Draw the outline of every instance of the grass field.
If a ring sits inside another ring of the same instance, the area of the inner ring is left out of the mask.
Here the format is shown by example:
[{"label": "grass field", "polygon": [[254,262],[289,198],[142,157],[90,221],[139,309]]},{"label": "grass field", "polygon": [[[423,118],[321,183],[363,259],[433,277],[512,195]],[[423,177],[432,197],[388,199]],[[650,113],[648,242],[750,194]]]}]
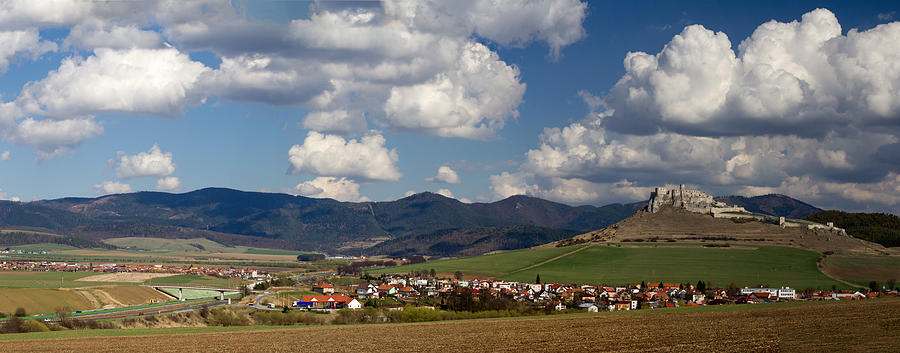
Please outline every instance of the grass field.
[{"label": "grass field", "polygon": [[562,248],[539,248],[519,250],[487,255],[464,258],[431,261],[424,263],[387,268],[369,270],[371,274],[390,273],[405,273],[416,270],[418,271],[434,269],[437,273],[451,274],[457,271],[462,271],[466,277],[483,276],[498,277],[523,268],[567,253],[582,247],[582,245]]},{"label": "grass field", "polygon": [[69,245],[59,244],[50,244],[44,243],[42,244],[30,244],[24,245],[10,246],[10,248],[15,250],[32,251],[54,251],[73,250],[78,248]]},{"label": "grass field", "polygon": [[[794,248],[766,246],[736,248],[669,247],[620,247],[597,245],[585,245],[590,247],[573,253],[578,247],[529,249],[491,255],[449,260],[442,260],[373,271],[380,273],[404,273],[415,270],[434,270],[445,273],[460,270],[467,276],[484,275],[506,280],[533,282],[538,274],[543,282],[569,283],[600,283],[614,285],[639,283],[643,281],[656,282],[694,283],[700,280],[719,286],[725,286],[732,282],[740,286],[764,285],[775,286],[792,286],[796,288],[831,288],[832,284],[842,288],[846,286],[820,273],[816,266],[817,253]],[[566,256],[558,257],[568,252],[573,252]],[[546,260],[559,256],[550,262]]]},{"label": "grass field", "polygon": [[[169,351],[174,349],[197,352],[312,351],[355,352],[378,350],[411,352],[430,351],[489,351],[493,352],[548,351],[619,351],[623,352],[678,351],[711,351],[734,352],[759,351],[895,351],[897,347],[896,331],[900,326],[896,319],[900,313],[900,300],[866,300],[857,302],[809,303],[801,305],[744,305],[736,311],[696,310],[692,312],[665,309],[657,310],[641,310],[624,314],[605,313],[508,319],[495,319],[405,324],[330,326],[278,329],[249,327],[152,330],[99,330],[0,335],[4,349],[21,352],[89,351],[96,352],[145,351]],[[410,344],[397,344],[398,337],[410,339]]]},{"label": "grass field", "polygon": [[0,271],[0,288],[70,288],[91,286],[103,284],[110,284],[105,282],[94,282],[76,281],[82,278],[92,276],[98,274],[91,272],[42,272],[20,271]]},{"label": "grass field", "polygon": [[122,238],[112,238],[103,240],[103,242],[112,245],[123,248],[127,247],[149,251],[172,252],[240,252],[246,251],[247,247],[229,247],[211,240],[203,238],[185,239],[172,239],[141,237],[126,237]]},{"label": "grass field", "polygon": [[56,308],[67,306],[73,310],[83,310],[95,308],[91,302],[81,295],[71,290],[66,290],[42,288],[0,288],[0,312],[11,313],[20,307],[25,308],[29,315],[39,313],[53,313]]}]

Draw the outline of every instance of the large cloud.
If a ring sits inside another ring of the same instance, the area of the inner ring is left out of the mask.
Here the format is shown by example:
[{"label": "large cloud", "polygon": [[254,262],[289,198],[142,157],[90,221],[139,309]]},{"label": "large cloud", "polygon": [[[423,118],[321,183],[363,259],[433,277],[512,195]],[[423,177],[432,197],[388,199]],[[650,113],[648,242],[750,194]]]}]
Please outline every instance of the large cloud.
[{"label": "large cloud", "polygon": [[[141,152],[135,155],[128,155],[120,150],[113,161],[116,165],[116,173],[118,178],[129,178],[149,176],[157,176],[162,177],[170,175],[176,170],[176,166],[173,162],[173,154],[170,152],[162,152],[158,145],[154,144],[147,152]],[[174,181],[170,180],[163,184],[166,186],[177,185],[177,177]]]},{"label": "large cloud", "polygon": [[900,116],[900,68],[892,63],[900,61],[900,22],[884,24],[865,31],[850,30],[847,35],[841,35],[841,27],[833,13],[823,8],[804,14],[800,22],[780,23],[773,20],[758,27],[750,37],[740,43],[737,55],[731,48],[731,43],[724,33],[711,31],[698,24],[687,27],[655,55],[638,52],[629,53],[625,60],[626,73],[603,100],[612,113],[604,124],[606,128],[627,133],[650,134],[662,131],[708,136],[739,135],[797,135],[821,137],[833,131],[841,132],[848,123],[866,130],[885,125],[897,126]]},{"label": "large cloud", "polygon": [[560,128],[545,128],[537,147],[527,152],[519,171],[491,176],[491,188],[495,199],[520,193],[573,203],[602,203],[646,199],[650,187],[672,183],[692,184],[714,194],[754,194],[779,192],[827,207],[843,206],[852,209],[898,211],[900,162],[894,155],[900,150],[900,114],[897,110],[900,76],[897,66],[890,64],[900,58],[900,46],[894,38],[900,23],[885,24],[867,31],[852,30],[844,37],[834,15],[826,10],[815,10],[803,16],[802,21],[789,23],[768,22],[758,27],[752,36],[742,42],[736,55],[725,33],[716,33],[697,25],[687,27],[658,54],[628,53],[625,61],[626,73],[605,97],[595,97],[582,91],[580,95],[594,111],[585,119]]},{"label": "large cloud", "polygon": [[[540,1],[501,3],[467,2],[454,3],[385,1],[383,7],[349,8],[339,4],[326,4],[316,9],[309,19],[294,20],[283,30],[239,20],[228,22],[229,26],[244,28],[245,36],[265,36],[254,40],[222,41],[221,35],[237,35],[219,23],[201,22],[169,27],[168,34],[177,41],[190,47],[207,48],[223,54],[222,66],[212,76],[216,94],[234,100],[300,105],[313,111],[304,122],[304,126],[318,131],[354,135],[364,130],[362,116],[391,130],[450,137],[485,139],[493,137],[508,119],[517,117],[525,86],[520,82],[518,69],[503,62],[497,54],[471,37],[474,32],[504,45],[522,45],[535,40],[546,42],[555,56],[562,47],[582,38],[586,5],[576,1]],[[491,15],[502,11],[522,15],[497,18]],[[352,128],[340,128],[352,116]]]},{"label": "large cloud", "polygon": [[175,49],[137,49],[117,50],[100,48],[95,50],[94,54],[86,59],[66,58],[57,70],[50,72],[45,79],[27,84],[17,101],[28,112],[54,118],[92,115],[106,113],[126,113],[149,114],[172,117],[179,116],[186,105],[198,103],[204,98],[203,94],[195,91],[201,74],[210,70],[202,64],[193,61],[186,55]]},{"label": "large cloud", "polygon": [[399,159],[396,150],[388,150],[385,146],[385,140],[381,135],[375,134],[365,136],[358,140],[354,139],[346,140],[339,136],[322,134],[311,130],[302,145],[295,145],[288,151],[288,157],[291,164],[291,172],[295,174],[307,173],[321,176],[354,177],[368,180],[397,181],[402,175],[397,169],[396,164]]}]

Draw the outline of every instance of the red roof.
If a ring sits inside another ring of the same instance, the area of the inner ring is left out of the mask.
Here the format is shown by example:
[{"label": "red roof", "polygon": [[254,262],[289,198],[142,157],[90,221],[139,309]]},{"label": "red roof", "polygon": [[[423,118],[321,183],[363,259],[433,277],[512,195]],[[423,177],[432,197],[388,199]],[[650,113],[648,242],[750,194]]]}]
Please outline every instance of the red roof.
[{"label": "red roof", "polygon": [[339,302],[348,303],[354,299],[342,294],[337,294],[328,296],[327,295],[307,296],[302,296],[301,299],[302,302]]}]

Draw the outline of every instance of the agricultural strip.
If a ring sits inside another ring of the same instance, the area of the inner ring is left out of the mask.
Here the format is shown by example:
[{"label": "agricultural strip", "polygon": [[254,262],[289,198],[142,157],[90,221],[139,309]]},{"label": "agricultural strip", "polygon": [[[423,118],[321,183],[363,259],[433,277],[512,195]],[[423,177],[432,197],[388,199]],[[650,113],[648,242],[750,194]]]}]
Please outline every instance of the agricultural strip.
[{"label": "agricultural strip", "polygon": [[831,289],[832,285],[842,288],[850,288],[845,285],[828,277],[819,271],[816,264],[819,255],[814,252],[789,247],[763,246],[723,248],[653,246],[619,247],[613,246],[597,245],[575,252],[573,247],[555,248],[536,248],[484,256],[436,261],[377,270],[373,273],[402,273],[434,269],[439,272],[463,271],[466,276],[484,275],[506,280],[530,282],[539,274],[543,282],[554,283],[578,283],[619,285],[658,281],[681,283],[685,282],[694,283],[701,279],[710,285],[725,286],[733,282],[739,286],[765,285],[772,286],[791,286],[799,289],[812,288]]},{"label": "agricultural strip", "polygon": [[[663,310],[643,310],[622,315],[608,313],[499,320],[495,319],[471,321],[405,324],[308,327],[276,330],[241,331],[120,337],[63,338],[47,340],[12,340],[2,343],[5,349],[20,352],[90,351],[95,352],[146,351],[211,352],[275,352],[322,351],[345,352],[378,351],[414,352],[429,351],[471,351],[516,352],[530,350],[563,352],[610,351],[632,352],[707,351],[737,352],[756,351],[892,351],[897,349],[896,331],[900,330],[900,300],[866,300],[855,302],[807,303],[800,305],[745,305],[734,311],[683,312]],[[0,339],[81,335],[130,335],[127,330],[98,330],[78,332],[54,332],[18,335],[2,335]],[[153,333],[150,329],[134,333]]]}]

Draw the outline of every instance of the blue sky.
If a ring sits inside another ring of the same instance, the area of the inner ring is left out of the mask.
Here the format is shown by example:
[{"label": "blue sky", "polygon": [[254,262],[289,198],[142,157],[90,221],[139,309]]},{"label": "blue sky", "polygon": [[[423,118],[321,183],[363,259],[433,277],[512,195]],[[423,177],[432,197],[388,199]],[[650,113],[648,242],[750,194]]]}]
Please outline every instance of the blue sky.
[{"label": "blue sky", "polygon": [[900,201],[900,69],[888,63],[900,60],[900,29],[895,2],[586,2],[562,0],[522,2],[305,2],[301,1],[104,3],[60,1],[56,4],[13,1],[0,15],[0,61],[8,63],[0,76],[0,198],[28,200],[147,190],[182,192],[213,186],[350,200],[395,200],[409,192],[438,191],[466,202],[489,202],[520,193],[571,204],[604,204],[645,199],[652,186],[685,183],[717,195],[782,193],[823,207],[898,213]]}]

